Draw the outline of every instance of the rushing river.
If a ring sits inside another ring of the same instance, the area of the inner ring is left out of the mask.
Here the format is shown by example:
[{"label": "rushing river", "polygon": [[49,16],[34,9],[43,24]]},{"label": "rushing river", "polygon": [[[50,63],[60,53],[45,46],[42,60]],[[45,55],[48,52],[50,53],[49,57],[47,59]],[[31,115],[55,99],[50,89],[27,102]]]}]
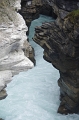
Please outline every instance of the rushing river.
[{"label": "rushing river", "polygon": [[39,19],[33,21],[30,28],[30,32],[29,36],[30,42],[35,49],[36,61],[36,66],[32,69],[26,72],[23,72],[13,77],[13,81],[10,84],[9,83],[7,88],[8,96],[7,98],[1,101],[0,102],[0,118],[2,118],[5,120],[79,120],[79,115],[74,114],[72,115],[62,115],[57,113],[57,110],[60,102],[59,99],[59,88],[57,82],[57,81],[59,77],[59,72],[49,63],[44,60],[43,59],[43,49],[38,45],[32,41],[32,37],[34,36],[34,30],[35,26],[39,26],[40,25],[44,22],[54,20],[50,17],[48,17],[41,15]]}]

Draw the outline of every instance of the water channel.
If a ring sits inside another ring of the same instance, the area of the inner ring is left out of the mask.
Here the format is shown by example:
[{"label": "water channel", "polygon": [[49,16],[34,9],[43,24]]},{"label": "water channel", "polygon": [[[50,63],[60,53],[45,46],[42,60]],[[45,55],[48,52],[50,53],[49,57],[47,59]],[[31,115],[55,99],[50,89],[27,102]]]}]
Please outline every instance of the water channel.
[{"label": "water channel", "polygon": [[46,62],[43,58],[43,50],[40,46],[33,42],[32,38],[34,35],[34,30],[35,26],[39,26],[44,22],[54,21],[53,20],[51,17],[43,16],[45,15],[40,15],[39,19],[34,20],[31,25],[29,34],[30,44],[34,47],[35,51],[36,65],[33,69],[29,70],[26,72],[22,72],[17,75],[13,77],[13,81],[9,84],[8,85],[7,89],[8,97],[0,102],[0,117],[4,119],[5,120],[79,120],[79,115],[74,114],[72,115],[62,115],[57,113],[57,110],[60,102],[59,99],[59,88],[57,82],[57,81],[59,77],[59,73],[50,63]]}]

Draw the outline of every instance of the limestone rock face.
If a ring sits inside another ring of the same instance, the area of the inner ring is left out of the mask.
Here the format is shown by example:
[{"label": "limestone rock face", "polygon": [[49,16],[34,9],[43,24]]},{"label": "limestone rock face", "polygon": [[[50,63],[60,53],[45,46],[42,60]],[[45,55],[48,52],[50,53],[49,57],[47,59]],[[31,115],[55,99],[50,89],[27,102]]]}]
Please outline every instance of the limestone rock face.
[{"label": "limestone rock face", "polygon": [[[27,58],[29,55],[29,49],[28,49],[30,46],[28,42],[27,41],[26,31],[28,30],[27,26],[26,26],[25,22],[20,14],[16,12],[20,9],[20,6],[21,8],[20,3],[22,1],[18,0],[1,0],[0,3],[0,100],[5,98],[7,95],[5,88],[7,86],[7,82],[8,83],[12,80],[12,76],[19,73],[20,72],[25,70],[25,71],[33,67],[33,63]],[[25,49],[27,51],[26,56],[24,54],[23,49]]]},{"label": "limestone rock face", "polygon": [[[55,68],[59,70],[60,76],[59,81],[58,79],[58,84],[60,88],[60,98],[61,102],[59,108],[58,107],[58,112],[64,114],[73,113],[77,113],[79,110],[79,10],[74,10],[79,8],[79,2],[74,0],[72,0],[72,6],[70,5],[71,3],[71,1],[67,0],[48,0],[48,4],[52,3],[51,4],[54,10],[58,17],[54,22],[48,23],[43,23],[42,26],[38,27],[35,28],[35,35],[33,39],[37,43],[43,48],[44,48],[44,59],[51,63]],[[73,9],[74,11],[70,13]]]}]

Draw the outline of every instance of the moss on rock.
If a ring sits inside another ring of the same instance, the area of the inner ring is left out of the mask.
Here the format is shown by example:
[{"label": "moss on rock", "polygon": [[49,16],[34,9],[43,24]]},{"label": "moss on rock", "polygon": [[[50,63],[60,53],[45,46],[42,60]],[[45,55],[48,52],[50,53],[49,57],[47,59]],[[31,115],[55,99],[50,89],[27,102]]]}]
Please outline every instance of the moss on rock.
[{"label": "moss on rock", "polygon": [[74,24],[79,23],[79,10],[75,10],[71,12],[66,16],[66,17],[70,22]]}]

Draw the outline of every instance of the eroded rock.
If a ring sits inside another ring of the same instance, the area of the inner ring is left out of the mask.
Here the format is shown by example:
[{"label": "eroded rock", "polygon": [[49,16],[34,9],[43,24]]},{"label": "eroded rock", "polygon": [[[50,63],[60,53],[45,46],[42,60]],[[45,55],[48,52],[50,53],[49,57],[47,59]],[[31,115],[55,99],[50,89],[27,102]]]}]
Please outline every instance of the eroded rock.
[{"label": "eroded rock", "polygon": [[[26,32],[28,29],[26,25],[24,20],[20,14],[16,12],[21,8],[20,2],[22,1],[18,0],[3,0],[1,1],[0,2],[0,100],[6,98],[7,94],[5,89],[7,85],[12,79],[12,77],[16,74],[17,74],[22,71],[26,71],[34,66],[33,63],[27,58],[29,57],[28,54],[24,55],[23,49],[29,50],[28,49],[28,47],[31,47],[27,40]],[[24,44],[25,43],[27,44]]]},{"label": "eroded rock", "polygon": [[53,12],[52,6],[49,5],[47,1],[48,0],[21,0],[21,11],[20,12],[23,17],[25,20],[27,25],[30,26],[32,20],[33,20],[38,18],[40,13],[46,15],[51,16],[49,15],[53,15],[53,17],[57,17],[56,16]]},{"label": "eroded rock", "polygon": [[[49,2],[51,3],[54,10],[58,17],[55,22],[45,23],[42,24],[42,26],[38,27],[35,28],[35,32],[34,41],[38,44],[43,48],[44,48],[44,59],[51,63],[55,68],[59,70],[60,74],[60,77],[58,81],[58,84],[60,88],[60,98],[61,102],[59,108],[58,107],[58,112],[62,114],[75,113],[77,113],[79,110],[79,49],[79,27],[79,10],[74,11],[70,13],[69,12],[75,9],[78,9],[78,1],[72,1],[73,6],[68,7],[68,4],[69,6],[71,2],[68,0],[67,1],[63,0],[59,1],[60,0],[51,0],[47,2]],[[64,7],[62,6],[65,5]],[[63,10],[63,15],[62,13]],[[65,14],[64,12],[65,10]]]}]

